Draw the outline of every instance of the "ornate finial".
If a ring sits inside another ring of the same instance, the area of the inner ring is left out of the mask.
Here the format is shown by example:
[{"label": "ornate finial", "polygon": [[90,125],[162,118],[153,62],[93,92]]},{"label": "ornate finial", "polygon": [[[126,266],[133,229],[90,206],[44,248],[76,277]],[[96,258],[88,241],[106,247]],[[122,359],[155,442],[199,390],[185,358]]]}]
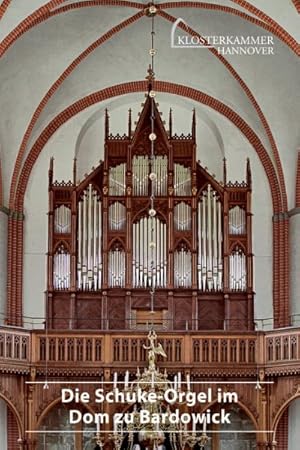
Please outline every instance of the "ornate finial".
[{"label": "ornate finial", "polygon": [[108,139],[109,133],[109,116],[107,108],[105,110],[105,139]]},{"label": "ornate finial", "polygon": [[157,342],[157,336],[156,332],[153,329],[149,331],[148,336],[148,340],[150,341],[150,345],[149,346],[143,345],[144,349],[148,350],[148,356],[149,370],[151,371],[155,371],[156,369],[155,365],[156,359],[156,355],[160,355],[164,357],[168,357],[167,356],[160,342],[156,347],[154,343],[156,340]]},{"label": "ornate finial", "polygon": [[172,138],[173,130],[172,131],[173,127],[173,119],[172,110],[170,107],[169,114],[169,134],[170,138]]},{"label": "ornate finial", "polygon": [[223,180],[224,186],[226,186],[227,180],[227,161],[225,157],[223,159]]},{"label": "ornate finial", "polygon": [[131,138],[132,130],[132,112],[131,107],[128,111],[128,137]]},{"label": "ornate finial", "polygon": [[151,4],[148,4],[147,8],[145,8],[144,13],[149,17],[154,17],[157,13],[157,8],[153,3],[149,3]]},{"label": "ornate finial", "polygon": [[49,182],[49,186],[51,186],[53,182],[54,163],[54,157],[51,157],[50,160],[49,170],[48,172]]},{"label": "ornate finial", "polygon": [[75,187],[76,185],[77,179],[76,181],[77,173],[77,160],[78,159],[74,158],[73,163],[73,183]]},{"label": "ornate finial", "polygon": [[147,69],[148,75],[147,74],[146,78],[149,82],[150,83],[154,81],[155,79],[155,75],[153,70],[151,66],[151,64],[149,64],[148,71]]},{"label": "ornate finial", "polygon": [[194,140],[196,137],[196,116],[195,107],[193,110],[192,126],[192,136]]},{"label": "ornate finial", "polygon": [[250,189],[252,185],[252,177],[250,163],[250,159],[248,158],[247,157],[246,173],[247,184]]}]

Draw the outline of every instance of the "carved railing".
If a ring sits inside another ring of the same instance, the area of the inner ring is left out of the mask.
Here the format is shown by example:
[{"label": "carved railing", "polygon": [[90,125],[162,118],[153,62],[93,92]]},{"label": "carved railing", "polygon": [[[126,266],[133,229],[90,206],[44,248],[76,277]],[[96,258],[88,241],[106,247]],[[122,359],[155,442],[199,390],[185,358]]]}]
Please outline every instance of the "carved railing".
[{"label": "carved railing", "polygon": [[95,363],[103,361],[103,338],[100,336],[79,334],[76,336],[69,334],[57,334],[53,333],[50,335],[41,335],[37,334],[35,337],[36,343],[35,353],[36,357],[36,362],[44,362],[47,360],[49,364],[54,363],[64,363],[64,365],[70,363]]},{"label": "carved railing", "polygon": [[277,365],[280,363],[284,364],[288,362],[296,362],[300,363],[300,332],[298,328],[296,329],[290,329],[275,331],[270,332],[265,335],[265,356],[266,364]]},{"label": "carved railing", "polygon": [[[147,353],[143,345],[148,343],[144,332],[137,333],[99,334],[92,333],[85,335],[79,332],[68,333],[70,332],[56,333],[52,331],[46,334],[41,332],[34,332],[36,345],[34,354],[36,363],[43,363],[47,359],[49,363],[66,363],[77,362],[85,364],[100,362],[108,366],[119,365],[136,365],[146,363]],[[167,356],[166,358],[159,356],[158,360],[160,364],[175,365],[192,365],[200,363],[206,365],[218,365],[227,364],[252,365],[257,364],[257,335],[253,333],[238,335],[231,335],[229,338],[227,334],[194,335],[190,333],[184,334],[171,334],[160,332],[159,341],[162,345]]]},{"label": "carved railing", "polygon": [[0,360],[12,361],[21,362],[29,362],[30,360],[31,341],[30,336],[30,332],[24,332],[17,329],[12,329],[0,328]]},{"label": "carved railing", "polygon": [[236,337],[221,337],[213,336],[215,337],[195,338],[193,340],[193,363],[228,364],[253,364],[257,363],[257,341],[256,336],[250,335],[252,336]]},{"label": "carved railing", "polygon": [[[44,366],[47,360],[49,367],[63,367],[75,369],[82,367],[133,367],[146,365],[147,353],[143,346],[147,343],[146,332],[126,332],[102,333],[74,331],[48,331],[42,330],[28,331],[12,328],[0,327],[0,367],[8,369],[17,365],[26,367],[33,366]],[[202,368],[242,367],[257,368],[265,368],[267,374],[280,373],[286,371],[300,372],[300,328],[291,328],[266,332],[233,333],[225,332],[197,332],[177,333],[159,332],[159,338],[168,358],[159,357],[158,361],[160,365],[195,368],[198,372]]]}]

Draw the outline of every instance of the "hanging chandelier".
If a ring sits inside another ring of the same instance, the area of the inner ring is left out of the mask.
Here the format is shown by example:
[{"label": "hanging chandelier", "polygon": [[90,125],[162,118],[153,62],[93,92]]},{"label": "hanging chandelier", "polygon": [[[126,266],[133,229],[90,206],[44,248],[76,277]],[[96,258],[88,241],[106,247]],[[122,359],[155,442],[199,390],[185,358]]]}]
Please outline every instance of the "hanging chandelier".
[{"label": "hanging chandelier", "polygon": [[[193,422],[192,430],[188,430],[187,424],[180,421],[170,421],[172,411],[169,403],[164,400],[166,392],[170,390],[182,392],[182,385],[186,386],[187,391],[191,391],[190,374],[186,375],[186,381],[182,382],[181,372],[174,376],[174,381],[170,381],[167,371],[161,372],[156,364],[157,356],[167,357],[161,343],[157,343],[157,334],[152,328],[148,335],[149,345],[144,345],[144,349],[148,351],[148,367],[141,373],[138,368],[135,380],[129,383],[129,372],[126,370],[123,393],[124,397],[140,399],[132,405],[130,414],[131,420],[114,422],[113,427],[113,432],[109,435],[108,439],[116,450],[181,450],[185,448],[193,449],[197,445],[199,450],[204,449],[209,440],[206,431],[206,421],[204,421],[202,432],[197,432]],[[154,68],[154,60],[156,53],[154,46],[155,29],[154,28],[157,9],[153,2],[145,9],[145,13],[151,20],[151,46],[149,53],[151,60],[146,78],[148,82],[148,96],[150,103],[150,132],[148,137],[150,142],[150,160],[149,171],[150,189],[149,208],[148,212],[150,220],[154,221],[157,212],[155,208],[155,185],[157,177],[155,170],[155,144],[157,137],[155,131],[155,100],[156,94],[154,88],[155,75]],[[155,280],[154,257],[155,250],[154,223],[150,226],[151,238],[149,243],[151,276],[150,291],[150,312],[154,314],[155,289],[156,285]],[[102,450],[107,442],[97,423],[96,444],[95,450]],[[119,391],[117,380],[118,376],[115,371],[113,378],[114,391]],[[156,420],[143,420],[143,415],[150,419],[155,416]]]},{"label": "hanging chandelier", "polygon": [[[140,400],[131,407],[130,421],[114,422],[113,431],[108,438],[116,450],[181,450],[187,447],[193,449],[197,444],[199,449],[204,449],[209,440],[206,431],[206,421],[203,422],[203,430],[199,433],[193,423],[192,430],[188,430],[186,423],[171,420],[172,410],[169,404],[164,401],[167,391],[182,393],[182,386],[186,386],[187,391],[191,390],[190,376],[186,375],[186,380],[182,382],[181,371],[175,376],[173,382],[169,380],[168,374],[166,370],[162,373],[155,363],[158,356],[165,357],[167,356],[161,344],[157,342],[157,336],[155,331],[151,330],[148,335],[149,345],[144,345],[144,349],[148,351],[148,367],[141,373],[138,368],[135,380],[129,383],[129,372],[125,373],[124,388],[121,394],[125,397],[136,398]],[[105,438],[101,433],[98,425],[95,439],[96,443],[95,450],[102,450],[106,443]],[[114,390],[117,390],[117,373],[114,377]],[[176,393],[174,397],[180,397]]]}]

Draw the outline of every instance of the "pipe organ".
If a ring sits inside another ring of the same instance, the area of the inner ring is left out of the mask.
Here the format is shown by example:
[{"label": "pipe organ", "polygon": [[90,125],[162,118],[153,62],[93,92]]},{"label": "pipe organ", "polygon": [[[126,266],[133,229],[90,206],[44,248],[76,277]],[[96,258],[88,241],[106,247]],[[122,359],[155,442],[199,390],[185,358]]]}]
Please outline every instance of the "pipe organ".
[{"label": "pipe organ", "polygon": [[133,287],[147,288],[152,287],[167,288],[167,230],[166,223],[164,223],[157,217],[143,217],[138,222],[133,224],[133,259],[132,263],[133,267],[132,273]]},{"label": "pipe organ", "polygon": [[220,291],[223,287],[223,237],[222,214],[222,205],[218,194],[209,184],[201,193],[199,198],[197,216],[198,214],[198,264],[197,268],[198,274],[198,286],[200,290],[207,291]]},{"label": "pipe organ", "polygon": [[102,210],[100,197],[97,191],[90,182],[87,188],[83,191],[78,203],[77,245],[77,285],[79,289],[91,291],[101,289],[102,279],[102,241],[101,237],[102,233]]},{"label": "pipe organ", "polygon": [[[251,209],[251,174],[249,160],[246,169],[246,180],[241,182],[227,181],[227,169],[225,159],[223,165],[223,181],[218,181],[196,159],[196,122],[193,114],[191,133],[185,136],[172,134],[172,126],[166,130],[156,103],[148,95],[134,132],[129,119],[128,134],[115,136],[109,133],[109,116],[105,114],[105,133],[104,160],[80,182],[76,178],[76,160],[74,161],[73,180],[69,182],[53,181],[54,163],[51,159],[49,174],[49,234],[47,308],[48,326],[54,328],[118,329],[134,327],[137,310],[146,317],[150,310],[149,321],[155,320],[155,313],[165,315],[164,326],[171,330],[181,329],[182,324],[192,330],[220,328],[246,330],[253,328],[252,244],[251,237],[252,220]],[[149,116],[154,117],[154,134]],[[154,135],[154,156],[150,146]]]}]

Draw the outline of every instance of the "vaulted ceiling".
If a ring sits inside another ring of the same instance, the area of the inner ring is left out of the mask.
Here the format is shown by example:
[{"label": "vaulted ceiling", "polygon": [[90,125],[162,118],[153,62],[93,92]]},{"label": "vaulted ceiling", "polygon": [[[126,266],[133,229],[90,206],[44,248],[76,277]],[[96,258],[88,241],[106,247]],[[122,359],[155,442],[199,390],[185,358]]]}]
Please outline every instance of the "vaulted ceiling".
[{"label": "vaulted ceiling", "polygon": [[[158,12],[155,19],[155,46],[157,50],[155,69],[158,90],[171,93],[168,98],[164,93],[160,95],[161,108],[165,115],[169,106],[177,105],[177,118],[175,122],[179,132],[184,131],[189,124],[186,119],[188,111],[196,106],[199,119],[198,131],[202,149],[215,147],[221,156],[225,156],[237,126],[247,145],[255,146],[267,177],[274,171],[280,192],[282,210],[294,207],[295,167],[299,142],[299,78],[299,40],[300,31],[296,0],[209,0],[205,2],[193,1],[157,1]],[[52,135],[66,120],[70,125],[70,135],[76,118],[76,148],[72,151],[92,164],[94,158],[80,156],[80,146],[85,132],[94,121],[101,123],[104,107],[108,107],[120,126],[126,127],[117,113],[131,106],[137,115],[145,88],[140,82],[145,80],[149,59],[151,20],[143,13],[148,2],[120,0],[51,0],[3,0],[0,11],[0,154],[2,170],[2,204],[17,207],[17,190],[32,165],[32,159],[36,158]],[[183,18],[193,32],[203,35],[219,35],[268,36],[274,38],[274,55],[218,55],[214,49],[171,49],[171,24],[179,17]],[[61,147],[69,146],[68,131],[60,136]],[[90,95],[107,88],[102,97]]]}]

